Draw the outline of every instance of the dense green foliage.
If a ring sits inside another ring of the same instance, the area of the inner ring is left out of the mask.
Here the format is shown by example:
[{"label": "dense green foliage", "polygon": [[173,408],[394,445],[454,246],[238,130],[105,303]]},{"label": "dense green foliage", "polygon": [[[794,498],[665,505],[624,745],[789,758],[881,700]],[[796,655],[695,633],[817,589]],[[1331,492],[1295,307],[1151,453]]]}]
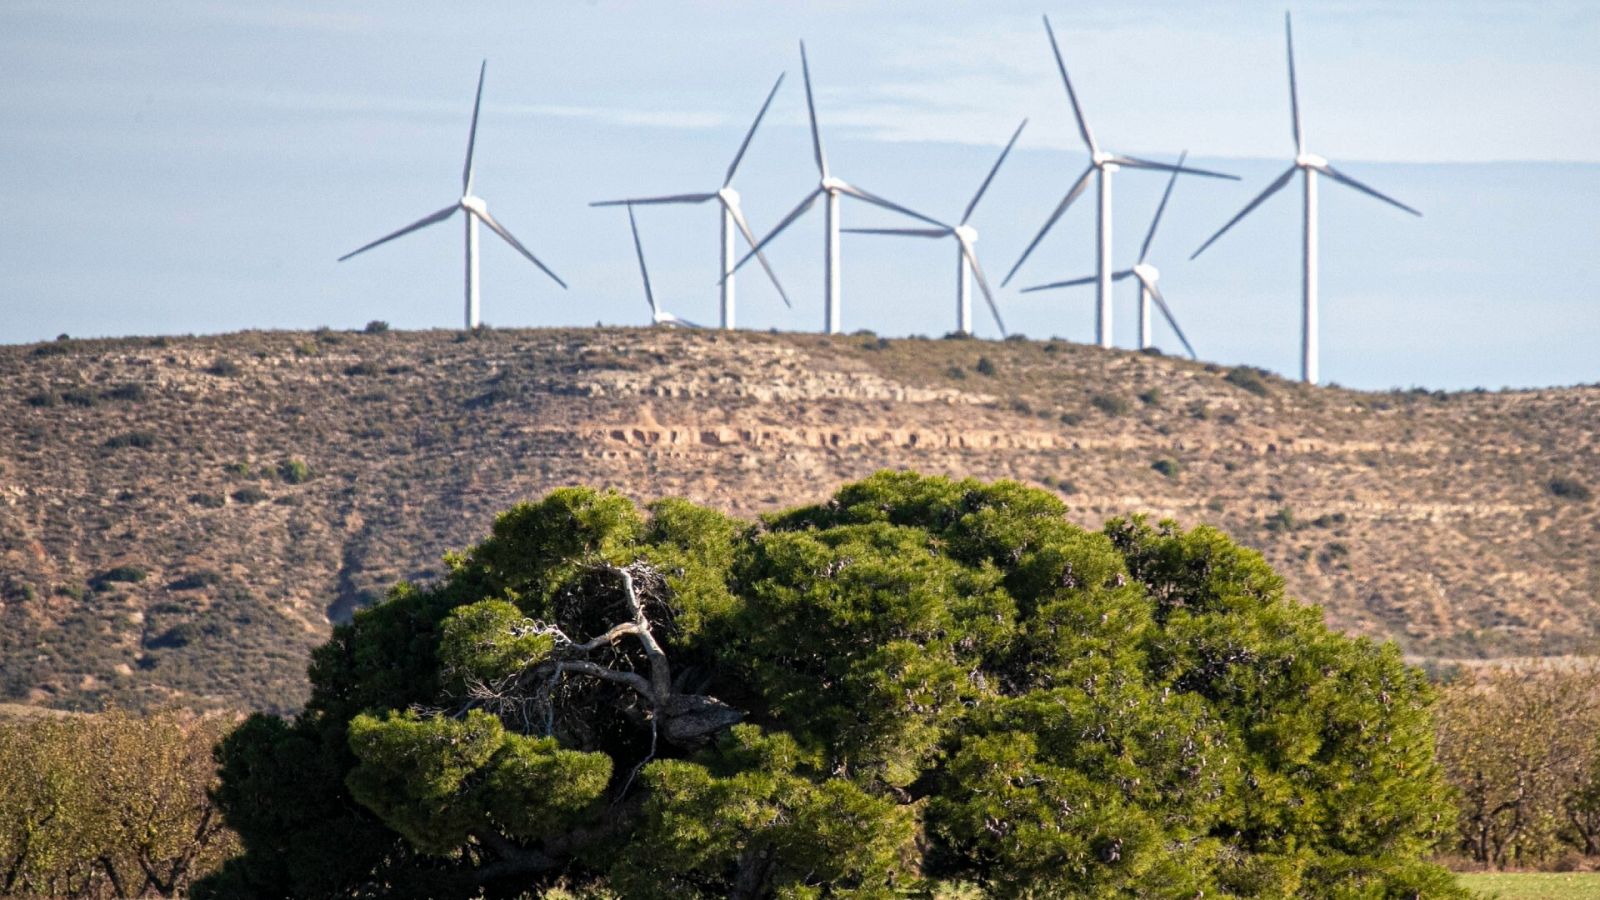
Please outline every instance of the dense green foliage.
[{"label": "dense green foliage", "polygon": [[1455,896],[1451,876],[1421,859],[1451,817],[1434,759],[1428,685],[1393,649],[1329,632],[1316,609],[1293,603],[1264,561],[1214,530],[1118,519],[1096,534],[1069,523],[1059,498],[1024,486],[885,473],[841,489],[831,501],[748,524],[672,499],[641,510],[618,495],[568,488],[504,513],[485,542],[450,560],[450,577],[425,591],[402,583],[315,653],[310,704],[294,723],[257,715],[222,744],[220,801],[247,851],[204,887],[212,896],[515,895],[566,883],[638,897],[1009,896]]},{"label": "dense green foliage", "polygon": [[207,793],[217,775],[210,748],[226,732],[226,720],[170,711],[142,716],[113,712],[94,715],[0,720],[0,896],[100,897],[168,896],[184,891],[194,879],[215,869],[237,846]]}]

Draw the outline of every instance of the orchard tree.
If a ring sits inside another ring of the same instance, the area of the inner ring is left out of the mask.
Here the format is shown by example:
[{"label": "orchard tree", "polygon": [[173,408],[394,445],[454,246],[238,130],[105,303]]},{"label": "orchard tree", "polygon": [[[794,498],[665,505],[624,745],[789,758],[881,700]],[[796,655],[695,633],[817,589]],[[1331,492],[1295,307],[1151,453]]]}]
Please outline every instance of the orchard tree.
[{"label": "orchard tree", "polygon": [[1072,525],[1059,498],[1025,486],[884,473],[841,489],[832,500],[747,523],[674,499],[639,508],[618,494],[567,488],[503,514],[483,544],[450,559],[450,576],[432,588],[400,584],[314,654],[311,702],[293,722],[257,715],[220,745],[220,802],[247,851],[201,888],[215,896],[535,896],[558,885],[625,897],[1034,896],[1457,896],[1452,877],[1423,858],[1452,817],[1435,764],[1427,682],[1392,647],[1330,632],[1317,609],[1294,603],[1262,559],[1214,530],[1118,519],[1097,534]]}]

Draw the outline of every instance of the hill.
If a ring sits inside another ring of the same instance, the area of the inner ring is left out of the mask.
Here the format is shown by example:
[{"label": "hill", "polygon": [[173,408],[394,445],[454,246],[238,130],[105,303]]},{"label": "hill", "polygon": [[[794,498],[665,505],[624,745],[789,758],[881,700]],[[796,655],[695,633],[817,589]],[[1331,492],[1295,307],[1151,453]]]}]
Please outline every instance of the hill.
[{"label": "hill", "polygon": [[886,340],[873,337],[603,329],[409,333],[251,332],[212,337],[63,341],[0,350],[0,701],[73,708],[101,703],[239,705],[290,712],[302,701],[307,650],[396,579],[436,578],[444,552],[477,541],[498,511],[563,484],[610,485],[639,499],[676,494],[746,516],[823,497],[839,483],[887,467],[1029,481],[1063,493],[1083,525],[1132,512],[1218,525],[1264,553],[1300,598],[1323,605],[1333,626],[1397,642],[1414,656],[1474,658],[1580,652],[1594,639],[1600,604],[1600,386],[1495,393],[1363,392],[1290,383],[1258,372],[1058,341]]}]

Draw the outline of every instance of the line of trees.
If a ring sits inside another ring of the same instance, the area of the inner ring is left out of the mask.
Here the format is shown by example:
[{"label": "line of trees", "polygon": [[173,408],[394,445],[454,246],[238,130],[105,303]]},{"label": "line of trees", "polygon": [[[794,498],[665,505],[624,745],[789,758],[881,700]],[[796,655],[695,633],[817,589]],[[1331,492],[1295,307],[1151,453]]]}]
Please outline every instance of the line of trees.
[{"label": "line of trees", "polygon": [[174,711],[144,715],[115,711],[92,715],[63,715],[0,720],[0,896],[36,896],[90,898],[168,896],[184,893],[193,881],[217,869],[239,846],[208,794],[217,779],[213,747],[233,725],[233,719]]},{"label": "line of trees", "polygon": [[1465,674],[1442,689],[1435,713],[1438,759],[1455,792],[1459,828],[1448,850],[1487,868],[1575,867],[1577,857],[1600,857],[1600,670],[1588,662],[1565,667],[1545,667],[1528,670],[1498,669]]}]

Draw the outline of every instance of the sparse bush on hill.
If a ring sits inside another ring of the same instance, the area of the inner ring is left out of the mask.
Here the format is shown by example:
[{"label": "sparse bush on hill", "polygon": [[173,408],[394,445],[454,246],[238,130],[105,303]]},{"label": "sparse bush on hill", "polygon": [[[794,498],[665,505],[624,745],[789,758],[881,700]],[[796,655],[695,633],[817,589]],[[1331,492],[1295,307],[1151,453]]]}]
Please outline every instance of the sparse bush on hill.
[{"label": "sparse bush on hill", "polygon": [[1568,477],[1558,477],[1550,480],[1548,484],[1549,491],[1555,496],[1579,502],[1584,502],[1591,499],[1592,493],[1586,485],[1576,479]]},{"label": "sparse bush on hill", "polygon": [[1180,465],[1176,459],[1169,457],[1164,457],[1156,460],[1151,464],[1151,468],[1162,475],[1168,478],[1176,478],[1180,471]]},{"label": "sparse bush on hill", "polygon": [[1265,377],[1268,373],[1260,369],[1247,366],[1239,366],[1230,369],[1224,379],[1228,383],[1259,396],[1265,396],[1270,392]]},{"label": "sparse bush on hill", "polygon": [[370,320],[363,329],[366,334],[380,335],[386,333],[390,330],[390,326],[387,321],[379,320]]},{"label": "sparse bush on hill", "polygon": [[262,489],[253,485],[248,485],[235,491],[231,495],[236,502],[247,504],[259,503],[269,499],[269,495]]},{"label": "sparse bush on hill", "polygon": [[1458,897],[1450,875],[1420,859],[1449,815],[1433,759],[1428,684],[1393,648],[1329,632],[1316,609],[1291,602],[1265,562],[1216,531],[1116,520],[1097,534],[1072,525],[1054,495],[1022,486],[885,473],[843,488],[828,502],[745,523],[679,500],[658,501],[643,512],[617,494],[566,488],[501,515],[487,541],[452,558],[449,578],[428,590],[401,583],[314,654],[312,699],[294,722],[257,714],[221,744],[218,800],[247,850],[197,891],[197,896],[512,895],[563,885],[642,897],[928,896],[938,881],[966,896],[1248,895]]},{"label": "sparse bush on hill", "polygon": [[1132,411],[1132,405],[1125,397],[1107,394],[1095,394],[1090,399],[1090,404],[1108,416],[1117,417],[1125,415]]},{"label": "sparse bush on hill", "polygon": [[988,356],[980,356],[975,364],[974,368],[978,373],[987,377],[993,377],[997,372],[997,368],[994,362]]},{"label": "sparse bush on hill", "polygon": [[297,485],[311,480],[313,476],[311,469],[304,461],[297,459],[286,459],[279,464],[276,471],[279,478],[286,483]]},{"label": "sparse bush on hill", "polygon": [[346,375],[351,376],[371,376],[379,374],[382,371],[380,366],[371,361],[362,361],[349,366],[344,370]]},{"label": "sparse bush on hill", "polygon": [[143,449],[152,447],[157,443],[157,438],[153,433],[145,431],[134,431],[115,435],[103,442],[103,446],[108,449],[117,449],[130,447]]},{"label": "sparse bush on hill", "polygon": [[209,374],[221,377],[230,377],[237,376],[242,371],[238,364],[231,359],[224,357],[218,357],[205,371]]}]

